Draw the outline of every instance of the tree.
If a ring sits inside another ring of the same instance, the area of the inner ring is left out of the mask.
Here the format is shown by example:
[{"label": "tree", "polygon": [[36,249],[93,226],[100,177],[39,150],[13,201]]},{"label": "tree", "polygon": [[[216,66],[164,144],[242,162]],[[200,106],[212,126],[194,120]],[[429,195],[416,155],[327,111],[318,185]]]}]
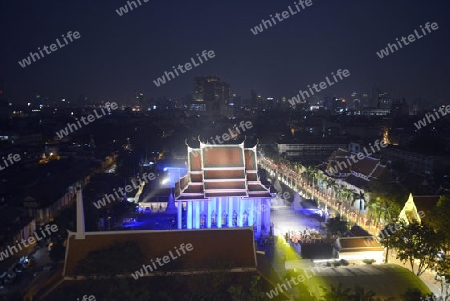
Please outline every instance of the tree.
[{"label": "tree", "polygon": [[333,235],[338,235],[339,233],[342,234],[348,231],[349,227],[349,223],[346,221],[342,221],[338,218],[331,218],[327,221],[326,225],[328,232]]},{"label": "tree", "polygon": [[[310,301],[317,301],[317,299],[313,294],[311,291],[311,287],[309,287],[304,281],[300,281],[294,286],[293,287],[293,291],[298,293],[298,298],[295,298],[295,300]],[[283,277],[280,277],[281,279],[299,279],[300,274],[305,274],[305,271],[300,269],[295,269],[291,270],[287,270]],[[292,280],[291,281],[293,284]]]},{"label": "tree", "polygon": [[405,262],[409,261],[413,273],[414,271],[414,260],[419,262],[416,275],[421,276],[426,269],[434,267],[438,259],[437,255],[441,249],[441,243],[442,241],[438,234],[429,226],[425,224],[411,223],[406,226],[400,227],[400,229],[394,233],[394,246],[398,249],[397,258]]},{"label": "tree", "polygon": [[246,289],[244,287],[240,286],[234,287],[236,286],[231,286],[228,290],[228,292],[231,296],[233,301],[241,301],[253,300],[255,301],[264,300],[265,296],[264,292],[261,292],[261,290],[258,284],[260,280],[261,276],[253,276],[251,281],[250,288]]},{"label": "tree", "polygon": [[343,288],[342,282],[336,287],[332,285],[330,290],[323,288],[326,294],[322,297],[322,301],[373,301],[378,300],[374,298],[376,294],[372,291],[367,291],[363,288],[357,285],[353,291],[349,288]]},{"label": "tree", "polygon": [[[397,224],[393,222],[390,223],[384,227],[380,234],[378,235],[381,246],[382,245],[386,248],[385,259],[385,263],[388,263],[388,258],[389,249],[390,249],[396,246],[396,240],[399,239],[396,235],[396,228],[407,226],[403,223]],[[397,233],[398,236],[401,233]]]},{"label": "tree", "polygon": [[439,283],[440,281],[440,294],[443,299],[443,301],[450,300],[450,258],[444,254],[441,254],[438,259],[436,265],[436,278],[435,278]]},{"label": "tree", "polygon": [[[368,187],[367,191],[369,192],[370,199],[381,200],[386,203],[387,206],[392,207],[391,213],[396,213],[391,216],[398,216],[400,209],[404,206],[405,202],[408,198],[409,193],[406,188],[396,183],[388,173],[384,172],[378,179],[372,180],[368,183]],[[398,210],[398,212],[393,212],[396,211]]]},{"label": "tree", "polygon": [[446,196],[441,196],[438,201],[437,205],[430,211],[430,215],[427,219],[433,228],[443,237],[444,247],[445,251],[450,251],[450,224],[448,221],[448,217],[450,214],[450,198]]},{"label": "tree", "polygon": [[[114,276],[135,270],[137,270],[142,264],[144,257],[137,243],[132,241],[127,241],[123,242],[116,242],[108,248],[89,252],[86,257],[79,262],[75,269],[76,274],[85,276],[89,276],[97,274]],[[124,256],[124,254],[133,254],[133,256]]]}]

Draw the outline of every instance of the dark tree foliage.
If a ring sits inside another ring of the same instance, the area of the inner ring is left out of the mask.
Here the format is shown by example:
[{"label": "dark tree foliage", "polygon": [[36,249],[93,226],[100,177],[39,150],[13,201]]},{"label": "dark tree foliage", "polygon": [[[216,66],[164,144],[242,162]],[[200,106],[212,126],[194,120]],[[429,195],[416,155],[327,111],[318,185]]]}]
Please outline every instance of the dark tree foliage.
[{"label": "dark tree foliage", "polygon": [[[125,242],[116,242],[109,248],[90,252],[78,265],[75,269],[76,274],[85,276],[89,276],[97,274],[114,276],[118,274],[127,273],[135,269],[139,269],[145,259],[137,243],[129,241]],[[127,254],[133,254],[128,256]]]},{"label": "dark tree foliage", "polygon": [[349,227],[349,225],[347,221],[341,221],[339,217],[335,218],[331,218],[327,221],[326,226],[329,233],[333,235],[342,234],[348,231]]}]

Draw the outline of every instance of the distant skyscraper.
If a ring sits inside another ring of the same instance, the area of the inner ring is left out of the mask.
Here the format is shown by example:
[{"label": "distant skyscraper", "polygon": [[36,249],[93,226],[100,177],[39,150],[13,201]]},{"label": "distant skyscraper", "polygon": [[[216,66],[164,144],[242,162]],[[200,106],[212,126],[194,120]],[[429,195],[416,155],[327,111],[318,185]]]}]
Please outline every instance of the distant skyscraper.
[{"label": "distant skyscraper", "polygon": [[361,93],[361,101],[362,107],[369,107],[369,101],[370,103],[369,94],[365,91]]},{"label": "distant skyscraper", "polygon": [[325,95],[324,100],[324,107],[328,109],[329,110],[334,110],[333,105],[332,97],[328,95]]},{"label": "distant skyscraper", "polygon": [[392,107],[392,103],[393,101],[390,95],[391,94],[387,92],[383,92],[379,94],[378,104],[378,108],[383,109],[391,108]]},{"label": "distant skyscraper", "polygon": [[405,116],[409,115],[409,107],[404,97],[402,100],[397,100],[393,101],[391,110],[391,114],[394,116]]},{"label": "distant skyscraper", "polygon": [[251,90],[250,103],[251,108],[256,108],[257,104],[257,94],[256,90]]},{"label": "distant skyscraper", "polygon": [[228,106],[230,99],[230,87],[228,83],[222,82],[219,77],[211,76],[205,77],[198,77],[194,78],[193,97],[193,102],[191,106],[191,110],[196,110],[212,112],[218,112],[224,107]]},{"label": "distant skyscraper", "polygon": [[369,107],[373,107],[374,108],[378,107],[378,102],[380,91],[378,87],[373,87],[372,92],[372,97],[371,101],[369,105]]},{"label": "distant skyscraper", "polygon": [[392,105],[392,99],[389,92],[381,92],[381,91],[378,87],[374,87],[372,91],[372,101],[370,106],[373,107],[380,109],[390,109]]},{"label": "distant skyscraper", "polygon": [[144,104],[144,91],[138,91],[136,94],[135,100],[136,99],[135,105],[141,107],[141,109]]}]

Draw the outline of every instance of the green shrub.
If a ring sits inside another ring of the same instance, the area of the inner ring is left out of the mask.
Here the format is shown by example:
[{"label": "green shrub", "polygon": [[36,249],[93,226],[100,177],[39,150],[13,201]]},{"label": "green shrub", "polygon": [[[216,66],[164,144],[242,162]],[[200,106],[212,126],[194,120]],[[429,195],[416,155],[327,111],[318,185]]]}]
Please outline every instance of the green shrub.
[{"label": "green shrub", "polygon": [[338,261],[334,261],[333,264],[336,268],[337,267],[341,265],[342,264]]},{"label": "green shrub", "polygon": [[370,265],[371,264],[375,262],[377,262],[373,259],[364,259],[363,262]]}]

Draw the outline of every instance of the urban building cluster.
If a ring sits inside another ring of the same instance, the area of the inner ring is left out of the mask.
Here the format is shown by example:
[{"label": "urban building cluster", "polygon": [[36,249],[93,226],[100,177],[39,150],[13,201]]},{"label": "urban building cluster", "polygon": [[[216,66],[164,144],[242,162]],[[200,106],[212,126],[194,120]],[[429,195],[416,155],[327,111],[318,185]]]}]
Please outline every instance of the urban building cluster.
[{"label": "urban building cluster", "polygon": [[[85,95],[74,101],[66,98],[57,100],[38,94],[24,106],[11,103],[1,85],[0,135],[1,151],[0,214],[3,225],[10,230],[2,236],[2,249],[11,252],[4,256],[0,264],[14,266],[15,241],[33,241],[32,233],[41,227],[47,227],[62,214],[80,203],[84,206],[82,218],[73,223],[68,239],[69,250],[65,262],[65,278],[78,277],[77,260],[94,250],[92,241],[106,249],[113,238],[120,244],[131,240],[140,245],[141,235],[148,236],[151,241],[161,239],[153,230],[173,230],[173,235],[164,246],[146,255],[131,273],[137,278],[147,273],[159,275],[179,261],[164,261],[164,265],[152,271],[145,264],[180,243],[177,231],[191,231],[188,238],[195,246],[205,240],[214,241],[218,250],[239,241],[249,255],[256,251],[248,243],[247,234],[257,240],[257,246],[271,244],[267,237],[279,231],[271,220],[271,200],[276,199],[280,207],[298,197],[290,188],[268,181],[272,174],[264,176],[261,169],[269,171],[275,167],[264,161],[264,157],[316,167],[321,178],[316,184],[320,190],[329,191],[325,179],[334,179],[341,188],[363,196],[367,202],[357,199],[353,206],[364,213],[370,197],[367,192],[371,182],[384,178],[394,179],[414,195],[405,205],[401,216],[414,216],[416,211],[425,212],[424,204],[436,204],[439,195],[448,192],[450,184],[446,169],[450,164],[446,150],[450,145],[447,113],[428,121],[434,126],[414,126],[446,107],[431,107],[423,100],[394,99],[393,94],[374,87],[371,92],[353,92],[346,96],[312,95],[302,103],[291,105],[286,97],[265,96],[252,89],[247,97],[241,97],[233,93],[230,85],[217,76],[194,77],[191,95],[178,98],[151,98],[143,91],[136,92],[131,102],[112,106],[106,101],[93,102]],[[358,239],[339,238],[334,244],[332,256],[347,260],[362,254],[349,253],[355,243],[362,248],[372,248],[377,259],[383,251],[381,247],[367,238],[366,233]],[[292,231],[290,243],[295,246],[302,243],[311,249],[325,241],[316,230],[308,229],[306,233],[316,233],[305,240],[291,238],[304,236],[303,231]],[[210,268],[199,261],[203,251],[197,249],[179,258],[185,264],[194,264],[194,269]],[[237,250],[225,256],[230,260],[241,260],[243,269],[256,269],[249,258],[235,257]],[[430,133],[441,138],[437,141],[443,147],[436,147],[427,140]],[[281,180],[295,188],[295,179],[281,176]],[[227,231],[226,238],[213,236],[216,230]],[[100,119],[89,118],[94,111],[103,112]],[[124,204],[135,206],[136,211],[130,215]],[[157,220],[149,223],[144,220],[147,215]],[[249,234],[243,230],[251,226],[255,230]],[[214,229],[212,234],[195,230]],[[286,291],[281,283],[278,293]],[[36,120],[40,120],[40,127],[34,126]]]}]

